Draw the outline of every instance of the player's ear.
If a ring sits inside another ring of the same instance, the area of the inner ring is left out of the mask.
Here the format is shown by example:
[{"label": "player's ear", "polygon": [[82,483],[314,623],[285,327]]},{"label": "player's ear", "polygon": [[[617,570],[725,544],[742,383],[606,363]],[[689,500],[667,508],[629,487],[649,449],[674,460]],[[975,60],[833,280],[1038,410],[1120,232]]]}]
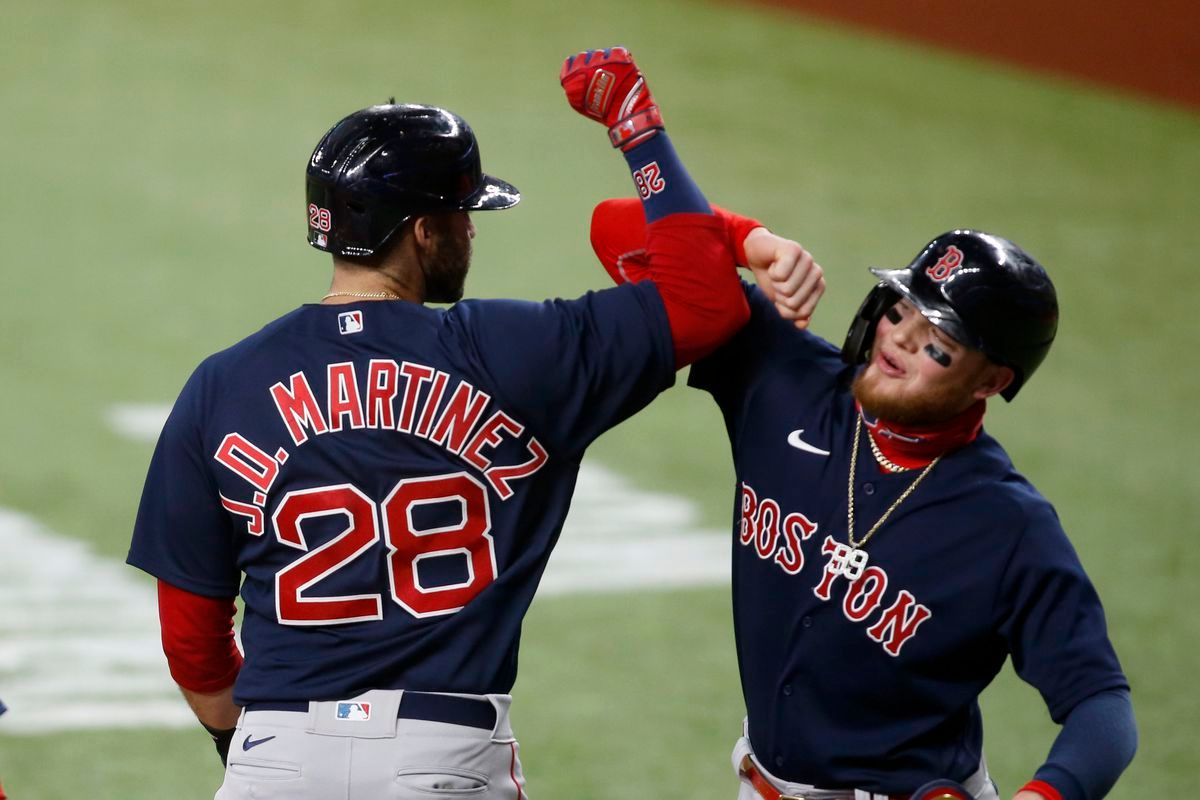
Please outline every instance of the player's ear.
[{"label": "player's ear", "polygon": [[1015,376],[1014,371],[1008,367],[989,363],[980,380],[973,394],[975,399],[985,399],[1001,392],[1011,384]]},{"label": "player's ear", "polygon": [[436,226],[434,218],[429,215],[421,215],[413,218],[412,223],[412,227],[414,242],[422,249],[428,249],[432,244],[436,230]]}]

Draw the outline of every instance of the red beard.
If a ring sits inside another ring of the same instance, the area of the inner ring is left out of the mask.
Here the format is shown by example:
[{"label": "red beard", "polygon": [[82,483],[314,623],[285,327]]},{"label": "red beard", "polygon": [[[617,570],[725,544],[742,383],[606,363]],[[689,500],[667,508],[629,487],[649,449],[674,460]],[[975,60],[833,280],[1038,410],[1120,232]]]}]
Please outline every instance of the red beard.
[{"label": "red beard", "polygon": [[[904,468],[918,468],[926,466],[936,457],[969,444],[979,435],[986,406],[986,400],[978,400],[963,411],[935,422],[924,424],[905,423],[879,413],[859,396],[859,379],[854,383],[858,411],[862,415],[869,435],[887,460]],[[883,408],[890,408],[890,403],[882,403]]]}]

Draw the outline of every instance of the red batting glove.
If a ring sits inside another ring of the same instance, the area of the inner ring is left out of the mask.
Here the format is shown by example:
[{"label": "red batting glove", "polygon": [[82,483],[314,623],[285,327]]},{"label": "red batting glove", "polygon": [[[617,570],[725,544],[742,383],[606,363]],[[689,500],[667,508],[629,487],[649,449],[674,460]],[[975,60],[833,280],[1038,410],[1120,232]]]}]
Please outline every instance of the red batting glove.
[{"label": "red batting glove", "polygon": [[642,74],[628,51],[620,46],[602,50],[588,50],[567,58],[560,73],[560,80],[571,106],[578,112],[607,125],[612,145],[626,151],[652,136],[663,127],[662,118]]}]

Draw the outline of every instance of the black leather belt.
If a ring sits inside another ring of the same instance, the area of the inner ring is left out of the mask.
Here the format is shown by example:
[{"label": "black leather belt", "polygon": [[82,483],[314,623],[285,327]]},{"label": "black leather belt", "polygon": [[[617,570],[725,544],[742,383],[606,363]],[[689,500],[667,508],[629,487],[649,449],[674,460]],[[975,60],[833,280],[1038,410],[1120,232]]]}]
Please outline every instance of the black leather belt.
[{"label": "black leather belt", "polygon": [[[492,730],[496,723],[496,711],[492,703],[484,699],[405,691],[402,696],[396,718],[431,721]],[[309,712],[309,701],[285,701],[281,702],[252,702],[245,707],[247,711],[264,711]]]}]

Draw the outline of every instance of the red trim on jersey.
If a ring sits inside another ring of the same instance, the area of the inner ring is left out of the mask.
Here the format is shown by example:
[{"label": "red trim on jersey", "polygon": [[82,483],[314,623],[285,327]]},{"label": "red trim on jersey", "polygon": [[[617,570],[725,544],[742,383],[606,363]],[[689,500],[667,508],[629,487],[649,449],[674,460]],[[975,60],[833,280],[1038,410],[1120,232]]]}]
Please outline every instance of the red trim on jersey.
[{"label": "red trim on jersey", "polygon": [[189,691],[208,694],[229,688],[234,682],[244,660],[234,638],[233,623],[236,606],[233,598],[213,598],[196,595],[159,579],[158,598],[162,643],[172,677],[178,685]]},{"label": "red trim on jersey", "polygon": [[759,223],[716,209],[714,215],[687,213],[672,214],[647,226],[641,203],[633,198],[602,201],[593,212],[590,238],[594,251],[616,284],[652,279],[658,287],[665,306],[672,333],[677,369],[708,354],[749,319],[749,309],[730,260],[745,260],[742,239]]},{"label": "red trim on jersey", "polygon": [[510,743],[511,756],[510,769],[510,777],[514,784],[517,790],[517,800],[521,800],[524,796],[521,786],[515,775],[515,769],[517,761],[516,743]]},{"label": "red trim on jersey", "polygon": [[1031,791],[1037,793],[1050,800],[1062,800],[1061,794],[1051,785],[1043,781],[1034,779],[1030,781],[1021,788],[1021,791]]},{"label": "red trim on jersey", "polygon": [[745,253],[744,244],[746,238],[750,232],[759,227],[766,227],[760,222],[752,218],[740,216],[720,207],[712,206],[714,213],[724,221],[729,239],[729,243],[734,253],[736,263],[740,266],[748,266],[748,260]]},{"label": "red trim on jersey", "polygon": [[[986,405],[985,400],[979,400],[963,412],[947,421],[933,425],[919,427],[902,425],[881,419],[871,419],[864,414],[863,419],[869,434],[886,459],[905,468],[923,468],[938,456],[966,445],[975,440],[980,432]],[[858,404],[858,411],[862,414],[862,407]],[[880,464],[881,471],[886,471]]]}]

